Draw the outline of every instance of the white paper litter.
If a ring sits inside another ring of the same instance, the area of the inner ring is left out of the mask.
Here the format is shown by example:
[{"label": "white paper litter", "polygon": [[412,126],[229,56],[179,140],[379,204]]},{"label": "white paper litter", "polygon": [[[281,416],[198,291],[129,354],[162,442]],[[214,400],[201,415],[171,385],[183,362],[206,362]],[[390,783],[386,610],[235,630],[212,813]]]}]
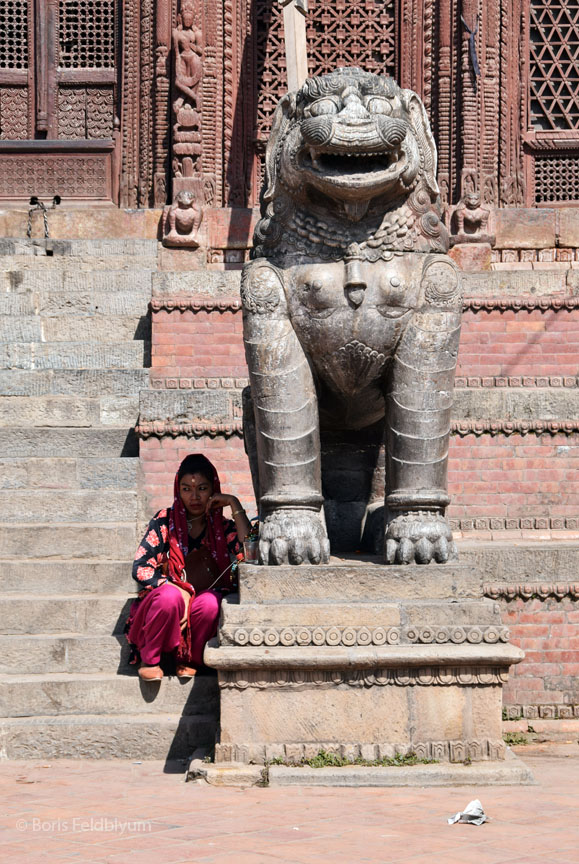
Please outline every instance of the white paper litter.
[{"label": "white paper litter", "polygon": [[459,822],[476,825],[480,825],[487,821],[487,817],[479,800],[475,799],[468,804],[464,811],[456,813],[453,817],[448,818],[448,824],[450,825]]}]

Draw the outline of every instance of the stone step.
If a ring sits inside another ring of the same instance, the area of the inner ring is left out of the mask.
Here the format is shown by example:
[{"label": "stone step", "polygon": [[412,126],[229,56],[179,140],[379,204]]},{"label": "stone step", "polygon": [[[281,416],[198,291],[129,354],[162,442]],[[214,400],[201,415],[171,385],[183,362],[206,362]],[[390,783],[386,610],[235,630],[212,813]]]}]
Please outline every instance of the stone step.
[{"label": "stone step", "polygon": [[136,595],[116,595],[108,596],[95,592],[99,587],[88,581],[85,594],[75,595],[68,593],[64,595],[53,594],[37,596],[28,593],[0,595],[0,626],[2,635],[77,633],[108,636],[123,633],[130,606]]},{"label": "stone step", "polygon": [[0,635],[0,674],[81,673],[89,671],[93,673],[110,673],[122,670],[126,673],[133,671],[128,663],[130,651],[129,645],[124,635],[113,636],[83,635],[71,633],[55,635],[40,634],[34,635]]},{"label": "stone step", "polygon": [[115,316],[99,314],[77,315],[64,314],[47,317],[36,315],[0,315],[0,343],[55,342],[121,343],[136,340],[148,341],[151,337],[150,319],[146,315],[146,308],[141,315],[135,316],[119,315]]},{"label": "stone step", "polygon": [[126,522],[137,513],[137,491],[125,491],[107,490],[96,493],[90,489],[77,491],[16,490],[0,490],[0,522],[14,521],[35,524],[47,522],[47,515],[57,531],[59,523],[109,523]]},{"label": "stone step", "polygon": [[97,554],[101,560],[117,561],[121,558],[133,559],[139,539],[134,522],[117,522],[106,524],[91,524],[86,522],[79,524],[44,524],[0,523],[0,548],[2,552],[3,563],[10,559],[22,560],[24,550],[33,555],[41,552],[44,559],[94,559]]},{"label": "stone step", "polygon": [[188,759],[199,746],[211,750],[214,746],[217,720],[215,714],[182,715],[176,711],[162,716],[141,713],[110,716],[91,714],[61,716],[40,716],[0,719],[0,758],[7,759],[46,759],[65,758],[88,759]]},{"label": "stone step", "polygon": [[0,256],[14,257],[35,258],[37,268],[40,263],[39,259],[50,258],[62,259],[80,257],[84,259],[91,256],[99,258],[152,255],[156,257],[159,244],[157,240],[130,237],[124,238],[103,238],[37,239],[1,237],[0,242]]},{"label": "stone step", "polygon": [[577,582],[579,571],[579,541],[562,542],[550,541],[531,541],[515,539],[503,543],[499,541],[477,542],[463,540],[458,543],[460,563],[471,567],[480,571],[484,582],[528,582],[532,583]]},{"label": "stone step", "polygon": [[183,682],[175,677],[168,677],[158,683],[143,683],[136,674],[122,675],[98,673],[70,674],[44,673],[31,675],[0,675],[0,717],[27,717],[95,714],[99,715],[146,714],[170,714],[180,712],[186,716],[216,714],[218,709],[218,688],[216,676],[201,676]]},{"label": "stone step", "polygon": [[[2,567],[2,595],[6,600],[10,594],[30,594],[39,599],[47,595],[72,595],[87,592],[97,593],[101,595],[117,595],[118,609],[123,606],[128,595],[134,593],[136,584],[131,575],[132,559],[136,549],[135,542],[130,556],[123,560],[105,561],[91,558],[71,560],[30,558],[18,560],[4,560]],[[36,555],[39,550],[32,547],[29,552]]]},{"label": "stone step", "polygon": [[0,489],[97,489],[136,490],[139,460],[135,458],[110,458],[106,459],[77,457],[78,458],[50,458],[0,459]]},{"label": "stone step", "polygon": [[[139,292],[131,291],[107,292],[79,291],[72,293],[66,290],[42,291],[33,295],[32,306],[36,313],[45,317],[62,315],[77,316],[92,315],[101,317],[122,316],[143,316],[147,314],[150,297],[150,290]],[[0,295],[0,311],[4,310],[2,303],[5,298],[16,295]],[[28,314],[25,310],[22,314]]]},{"label": "stone step", "polygon": [[139,451],[138,440],[131,429],[125,427],[104,429],[29,428],[20,427],[0,428],[0,452],[3,457],[72,457],[76,456],[97,457],[136,457]]},{"label": "stone step", "polygon": [[138,395],[130,396],[109,395],[99,398],[84,398],[77,396],[0,396],[0,426],[7,427],[18,426],[25,423],[30,427],[86,427],[121,426],[132,427],[136,424],[139,413],[139,399]]},{"label": "stone step", "polygon": [[104,396],[138,396],[139,391],[149,387],[149,369],[110,370],[82,369],[80,370],[0,370],[0,395],[11,396],[25,396],[29,397],[49,395],[70,396],[89,398],[100,398]]},{"label": "stone step", "polygon": [[[0,293],[19,294],[31,294],[66,291],[69,295],[78,292],[102,293],[133,292],[143,297],[150,296],[153,270],[145,268],[136,268],[116,270],[110,266],[107,270],[79,271],[78,262],[69,261],[68,266],[57,270],[47,269],[46,264],[37,264],[37,269],[14,270],[0,271]],[[48,259],[39,259],[46,262]]]},{"label": "stone step", "polygon": [[110,345],[90,344],[74,341],[55,344],[36,342],[0,344],[0,369],[15,369],[40,370],[47,369],[140,369],[148,364],[143,341],[129,341]]}]

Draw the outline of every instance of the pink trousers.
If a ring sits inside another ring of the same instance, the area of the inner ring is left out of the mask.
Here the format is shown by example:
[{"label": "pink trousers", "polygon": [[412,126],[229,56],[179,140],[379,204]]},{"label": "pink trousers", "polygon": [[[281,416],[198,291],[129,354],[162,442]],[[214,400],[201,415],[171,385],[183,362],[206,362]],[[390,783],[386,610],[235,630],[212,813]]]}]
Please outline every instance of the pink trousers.
[{"label": "pink trousers", "polygon": [[[162,653],[170,653],[177,650],[181,642],[181,628],[180,623],[185,610],[185,602],[179,590],[168,581],[151,591],[137,606],[128,634],[128,640],[138,648],[142,662],[148,665],[157,665],[160,661]],[[216,634],[221,602],[221,596],[218,592],[208,591],[192,598],[189,617],[191,629],[191,656],[179,659],[197,666],[203,663],[203,653],[206,642]]]}]

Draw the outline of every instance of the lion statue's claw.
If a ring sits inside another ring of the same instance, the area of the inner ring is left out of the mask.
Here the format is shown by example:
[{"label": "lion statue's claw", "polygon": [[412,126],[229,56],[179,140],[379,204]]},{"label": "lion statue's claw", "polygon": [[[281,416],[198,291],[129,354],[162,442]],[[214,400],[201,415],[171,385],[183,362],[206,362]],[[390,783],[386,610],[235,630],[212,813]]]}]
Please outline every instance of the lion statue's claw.
[{"label": "lion statue's claw", "polygon": [[324,526],[316,513],[300,509],[285,509],[276,511],[266,517],[260,528],[259,549],[260,563],[276,565],[287,564],[298,565],[304,563],[318,564],[328,563],[330,555],[329,543]]},{"label": "lion statue's claw", "polygon": [[410,512],[396,516],[388,525],[385,540],[385,560],[387,564],[428,564],[434,561],[438,563],[447,563],[457,559],[457,551],[448,522],[441,514],[428,512]]}]

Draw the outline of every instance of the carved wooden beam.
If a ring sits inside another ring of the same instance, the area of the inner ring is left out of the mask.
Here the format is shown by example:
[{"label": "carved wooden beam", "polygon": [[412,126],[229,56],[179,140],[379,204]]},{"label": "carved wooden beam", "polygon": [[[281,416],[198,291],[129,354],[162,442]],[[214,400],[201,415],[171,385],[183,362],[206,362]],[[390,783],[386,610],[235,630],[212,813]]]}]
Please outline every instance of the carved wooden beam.
[{"label": "carved wooden beam", "polygon": [[308,76],[307,62],[306,17],[308,11],[307,0],[280,0],[283,10],[288,91],[294,91],[300,88]]}]

